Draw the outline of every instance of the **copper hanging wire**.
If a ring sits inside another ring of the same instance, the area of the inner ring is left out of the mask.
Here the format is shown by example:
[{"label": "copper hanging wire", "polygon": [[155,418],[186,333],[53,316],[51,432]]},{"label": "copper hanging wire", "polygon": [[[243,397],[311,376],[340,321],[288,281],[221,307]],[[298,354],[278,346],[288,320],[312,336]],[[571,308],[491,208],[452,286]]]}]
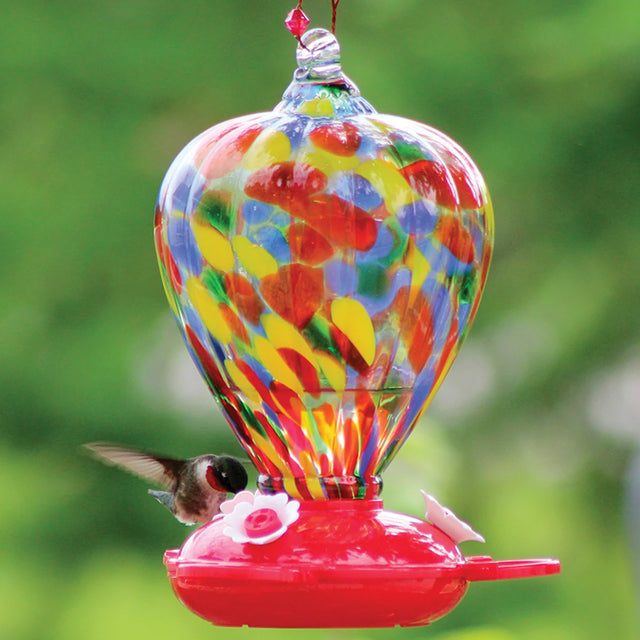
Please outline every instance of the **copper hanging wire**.
[{"label": "copper hanging wire", "polygon": [[336,27],[336,21],[338,5],[340,1],[341,0],[331,0],[332,10],[332,16],[331,29],[333,34],[335,35]]}]

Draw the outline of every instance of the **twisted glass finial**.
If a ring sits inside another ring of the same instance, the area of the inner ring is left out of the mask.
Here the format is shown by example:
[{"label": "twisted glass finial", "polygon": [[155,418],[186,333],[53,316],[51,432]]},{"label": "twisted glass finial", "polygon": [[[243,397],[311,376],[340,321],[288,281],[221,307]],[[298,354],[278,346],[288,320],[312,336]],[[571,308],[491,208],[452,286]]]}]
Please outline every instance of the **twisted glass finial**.
[{"label": "twisted glass finial", "polygon": [[296,58],[298,66],[297,75],[299,79],[306,78],[323,81],[331,81],[340,78],[342,74],[342,69],[340,61],[340,45],[334,34],[322,28],[317,28],[306,32],[302,36],[296,51]]}]

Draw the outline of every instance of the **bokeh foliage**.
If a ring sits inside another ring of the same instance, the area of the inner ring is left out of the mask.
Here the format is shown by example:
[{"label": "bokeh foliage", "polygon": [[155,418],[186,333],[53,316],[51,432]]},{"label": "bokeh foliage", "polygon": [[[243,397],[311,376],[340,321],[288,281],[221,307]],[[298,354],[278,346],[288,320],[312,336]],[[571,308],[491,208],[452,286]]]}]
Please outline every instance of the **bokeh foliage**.
[{"label": "bokeh foliage", "polygon": [[[531,581],[473,585],[462,604],[447,618],[428,629],[306,632],[304,637],[341,639],[431,637],[440,640],[634,640],[638,635],[632,554],[640,533],[625,529],[628,468],[640,436],[640,415],[619,414],[615,393],[629,381],[622,375],[638,357],[640,302],[640,14],[636,0],[520,1],[427,3],[417,0],[342,0],[338,25],[345,69],[376,108],[425,121],[447,132],[470,152],[487,178],[497,212],[496,255],[475,327],[439,396],[385,476],[385,506],[422,515],[419,487],[431,490],[484,533],[494,557],[559,556],[564,563],[562,576]],[[0,541],[2,549],[0,636],[19,640],[152,637],[295,638],[298,632],[213,629],[183,609],[171,593],[161,561],[163,549],[179,545],[187,532],[146,495],[140,482],[81,457],[78,444],[95,439],[113,440],[183,456],[211,450],[241,453],[189,364],[163,297],[152,245],[153,206],[162,175],[181,146],[215,121],[273,107],[293,72],[293,41],[281,23],[294,0],[198,1],[136,0],[88,3],[71,0],[9,0],[0,19],[0,204],[2,208],[0,313]],[[329,25],[329,0],[306,0],[313,27]]]}]

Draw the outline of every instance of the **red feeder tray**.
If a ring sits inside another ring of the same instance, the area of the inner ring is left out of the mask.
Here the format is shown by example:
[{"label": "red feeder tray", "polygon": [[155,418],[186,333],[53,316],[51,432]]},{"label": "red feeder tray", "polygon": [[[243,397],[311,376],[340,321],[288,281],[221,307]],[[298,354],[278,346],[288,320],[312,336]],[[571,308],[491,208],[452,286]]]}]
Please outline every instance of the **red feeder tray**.
[{"label": "red feeder tray", "polygon": [[180,548],[165,552],[165,562],[173,589],[180,600],[196,614],[216,625],[285,628],[361,628],[426,625],[445,615],[459,603],[471,581],[507,579],[548,575],[560,572],[560,563],[553,559],[494,561],[488,556],[465,557],[455,543],[440,528],[417,518],[383,509],[382,500],[302,501],[298,518],[279,539],[264,545],[235,542],[223,532],[225,521],[219,518],[195,531]]}]

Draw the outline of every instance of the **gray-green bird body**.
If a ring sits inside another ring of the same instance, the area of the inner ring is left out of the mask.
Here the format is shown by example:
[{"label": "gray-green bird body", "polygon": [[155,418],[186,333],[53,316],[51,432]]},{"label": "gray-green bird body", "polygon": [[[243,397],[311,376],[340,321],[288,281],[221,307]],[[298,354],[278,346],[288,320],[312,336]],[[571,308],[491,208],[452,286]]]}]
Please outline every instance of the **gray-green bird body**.
[{"label": "gray-green bird body", "polygon": [[241,462],[230,456],[219,456],[207,454],[184,460],[160,456],[139,450],[114,444],[97,442],[84,445],[91,453],[108,464],[120,467],[148,481],[161,486],[163,490],[149,490],[150,494],[170,510],[178,520],[186,524],[207,523],[219,512],[220,505],[227,497],[228,493],[236,493],[244,489],[247,483],[247,473]]}]

